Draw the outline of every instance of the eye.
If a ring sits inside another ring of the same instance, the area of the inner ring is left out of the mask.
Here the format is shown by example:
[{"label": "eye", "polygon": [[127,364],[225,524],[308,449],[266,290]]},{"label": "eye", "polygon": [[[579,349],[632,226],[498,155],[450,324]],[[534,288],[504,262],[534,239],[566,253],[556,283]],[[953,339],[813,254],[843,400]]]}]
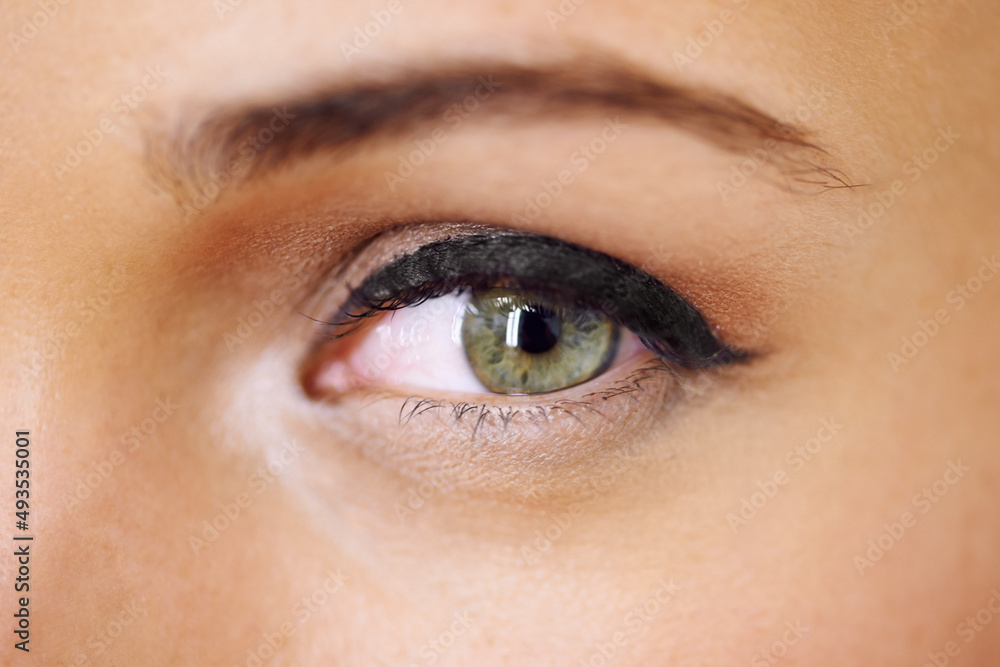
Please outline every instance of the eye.
[{"label": "eye", "polygon": [[632,266],[592,250],[539,235],[493,230],[438,239],[395,258],[365,275],[328,325],[327,344],[320,345],[310,384],[317,394],[341,393],[371,385],[413,390],[436,390],[452,394],[551,394],[599,379],[605,372],[643,354],[647,360],[653,355],[678,368],[706,368],[739,360],[743,355],[720,344],[698,311],[666,286]]},{"label": "eye", "polygon": [[566,306],[537,293],[520,293],[500,288],[472,295],[471,300],[461,317],[461,342],[470,366],[486,388],[495,393],[530,394],[550,392],[580,384],[596,376],[610,365],[617,351],[620,328],[604,313]]},{"label": "eye", "polygon": [[560,302],[558,295],[499,288],[478,292],[466,291],[439,297],[382,315],[373,325],[351,335],[357,341],[346,342],[341,354],[332,355],[317,383],[343,391],[365,383],[475,394],[539,394],[559,391],[595,379],[621,359],[645,349],[637,338],[602,312]]}]

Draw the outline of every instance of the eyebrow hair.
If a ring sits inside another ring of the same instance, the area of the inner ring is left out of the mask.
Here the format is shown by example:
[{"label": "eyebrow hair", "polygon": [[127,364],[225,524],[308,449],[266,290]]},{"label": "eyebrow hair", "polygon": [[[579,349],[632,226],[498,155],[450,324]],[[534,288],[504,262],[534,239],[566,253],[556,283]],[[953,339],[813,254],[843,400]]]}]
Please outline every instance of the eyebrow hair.
[{"label": "eyebrow hair", "polygon": [[[228,172],[228,181],[246,181],[320,153],[340,154],[377,139],[396,138],[460,112],[470,97],[481,102],[474,113],[537,120],[543,118],[582,118],[600,111],[662,121],[732,153],[767,148],[767,161],[796,181],[826,189],[853,187],[841,169],[825,165],[830,153],[811,139],[813,133],[792,123],[783,122],[732,95],[706,87],[687,86],[657,78],[634,65],[606,57],[560,61],[540,68],[508,63],[467,63],[385,73],[365,81],[335,84],[286,100],[221,107],[207,114],[200,123],[184,125],[167,138],[147,136],[147,165],[155,180],[180,201],[199,193],[222,172]],[[489,90],[486,99],[478,96],[483,90]]]}]

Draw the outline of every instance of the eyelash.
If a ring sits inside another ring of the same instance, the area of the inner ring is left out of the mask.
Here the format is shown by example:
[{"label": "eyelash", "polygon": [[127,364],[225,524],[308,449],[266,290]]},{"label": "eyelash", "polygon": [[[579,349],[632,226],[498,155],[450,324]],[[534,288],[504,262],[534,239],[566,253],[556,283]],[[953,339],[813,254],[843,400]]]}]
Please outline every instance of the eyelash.
[{"label": "eyelash", "polygon": [[469,289],[466,285],[457,283],[452,285],[428,283],[419,288],[399,293],[389,300],[377,301],[366,298],[359,290],[352,290],[346,304],[341,308],[340,319],[322,323],[330,333],[329,338],[335,340],[350,335],[365,321],[381,314],[419,305],[429,300],[452,294],[461,293]]},{"label": "eyelash", "polygon": [[627,376],[616,381],[614,386],[585,394],[581,399],[573,400],[564,399],[517,408],[510,406],[503,407],[486,403],[460,402],[412,396],[406,398],[399,410],[399,423],[405,427],[413,418],[434,410],[444,410],[458,424],[469,412],[477,415],[477,425],[489,417],[494,417],[507,427],[513,419],[522,413],[530,420],[543,420],[548,424],[548,414],[558,412],[578,419],[578,413],[569,406],[582,408],[588,412],[609,419],[595,406],[618,397],[633,397],[644,392],[644,383],[662,373],[668,374],[679,383],[683,378],[664,360],[657,358],[650,363],[634,370]]},{"label": "eyelash", "polygon": [[[332,321],[318,321],[326,328],[328,340],[335,340],[349,336],[367,320],[384,313],[420,305],[429,300],[449,295],[465,293],[474,289],[467,282],[461,281],[426,283],[415,289],[403,291],[386,300],[372,300],[358,290],[352,290],[345,305],[341,309],[339,318]],[[660,342],[655,350],[646,342],[647,349],[661,359],[665,359],[684,368],[708,368],[727,365],[748,360],[751,356],[744,351],[720,345],[720,353],[707,360],[691,360],[661,351],[668,346]],[[529,285],[520,284],[514,279],[508,278],[501,279],[505,286],[528,292],[540,292],[555,295],[556,299],[566,303],[577,303],[575,307],[604,313],[620,326],[632,330],[627,319],[617,317],[601,308],[587,305],[571,294],[558,294],[550,287],[540,288]],[[502,282],[498,279],[493,281],[487,280],[485,285]]]},{"label": "eyelash", "polygon": [[683,368],[709,368],[746,359],[747,353],[726,347],[716,339],[700,312],[670,288],[644,272],[613,257],[567,242],[531,233],[479,229],[474,233],[451,236],[429,243],[372,271],[349,295],[335,320],[327,325],[334,339],[352,332],[350,325],[382,312],[396,310],[435,298],[468,290],[508,289],[551,296],[572,309],[602,314],[636,335],[651,352]]}]

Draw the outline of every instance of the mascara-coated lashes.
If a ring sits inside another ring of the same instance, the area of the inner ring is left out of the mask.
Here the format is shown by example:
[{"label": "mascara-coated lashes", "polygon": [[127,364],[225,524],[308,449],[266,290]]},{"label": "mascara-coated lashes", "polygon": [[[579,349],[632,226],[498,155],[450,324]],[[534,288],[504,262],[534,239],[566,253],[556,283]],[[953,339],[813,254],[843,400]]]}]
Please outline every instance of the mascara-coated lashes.
[{"label": "mascara-coated lashes", "polygon": [[635,334],[655,355],[684,367],[705,368],[741,361],[747,354],[721,344],[697,309],[675,292],[645,272],[615,258],[578,245],[545,236],[521,232],[498,231],[455,236],[428,243],[374,271],[353,289],[333,323],[336,330],[384,311],[395,310],[460,291],[484,291],[499,288],[549,294],[568,306],[602,313]]}]

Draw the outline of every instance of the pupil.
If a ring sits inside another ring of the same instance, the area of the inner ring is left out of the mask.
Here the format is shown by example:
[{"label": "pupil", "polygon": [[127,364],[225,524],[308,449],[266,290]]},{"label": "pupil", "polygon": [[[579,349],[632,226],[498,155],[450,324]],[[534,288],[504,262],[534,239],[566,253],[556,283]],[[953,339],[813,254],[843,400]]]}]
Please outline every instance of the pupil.
[{"label": "pupil", "polygon": [[561,332],[561,325],[559,319],[546,310],[538,308],[521,309],[517,321],[517,347],[528,353],[539,354],[550,351],[557,343]]}]

